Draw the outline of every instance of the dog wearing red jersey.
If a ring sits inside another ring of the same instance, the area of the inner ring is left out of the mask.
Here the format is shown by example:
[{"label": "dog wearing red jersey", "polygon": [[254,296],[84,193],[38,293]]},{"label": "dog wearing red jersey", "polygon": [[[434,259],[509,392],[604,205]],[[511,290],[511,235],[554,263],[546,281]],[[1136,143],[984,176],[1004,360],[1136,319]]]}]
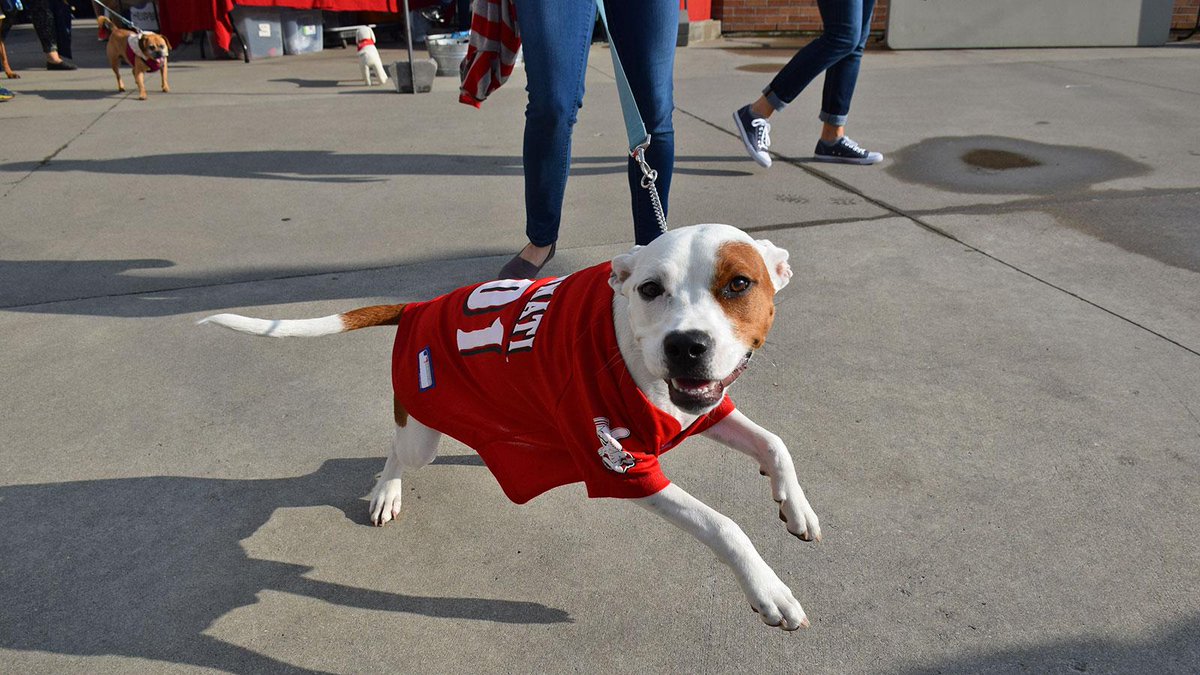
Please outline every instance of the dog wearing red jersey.
[{"label": "dog wearing red jersey", "polygon": [[781,439],[748,419],[731,401],[726,392],[764,342],[775,317],[773,297],[791,278],[787,251],[726,225],[708,224],[676,229],[607,263],[558,278],[535,280],[499,280],[466,287],[427,302],[368,307],[318,319],[268,320],[223,313],[201,320],[250,334],[274,337],[327,335],[372,326],[398,326],[392,361],[396,430],[393,447],[371,497],[371,521],[380,526],[394,519],[401,509],[402,476],[433,461],[441,434],[449,434],[477,451],[511,500],[521,504],[556,486],[582,481],[591,497],[628,498],[697,537],[731,568],[751,605],[766,624],[792,631],[809,625],[801,605],[736,524],[665,479],[657,458],[691,435],[702,434],[751,457],[768,480],[786,530],[805,542],[821,539],[820,524],[798,482],[792,457]]}]

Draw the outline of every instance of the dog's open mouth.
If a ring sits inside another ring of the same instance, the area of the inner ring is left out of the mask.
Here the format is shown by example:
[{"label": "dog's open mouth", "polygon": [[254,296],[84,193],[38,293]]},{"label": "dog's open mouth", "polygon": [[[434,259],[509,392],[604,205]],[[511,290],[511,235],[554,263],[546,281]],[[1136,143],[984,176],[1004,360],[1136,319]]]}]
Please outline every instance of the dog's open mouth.
[{"label": "dog's open mouth", "polygon": [[734,382],[747,367],[753,352],[748,352],[741,361],[729,375],[721,380],[715,380],[684,378],[670,378],[666,380],[671,402],[686,411],[694,412],[715,406],[722,398],[727,387]]}]

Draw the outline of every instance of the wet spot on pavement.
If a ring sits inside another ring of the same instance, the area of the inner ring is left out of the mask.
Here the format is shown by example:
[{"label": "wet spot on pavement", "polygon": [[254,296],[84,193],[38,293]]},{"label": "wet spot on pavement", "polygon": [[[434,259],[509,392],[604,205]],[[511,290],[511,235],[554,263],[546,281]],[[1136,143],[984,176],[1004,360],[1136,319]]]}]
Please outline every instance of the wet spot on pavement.
[{"label": "wet spot on pavement", "polygon": [[1096,184],[1115,179],[1147,174],[1151,167],[1112,151],[1087,147],[1045,144],[1021,139],[995,136],[932,137],[895,152],[888,173],[901,180],[959,193],[1048,195],[1087,189]]}]

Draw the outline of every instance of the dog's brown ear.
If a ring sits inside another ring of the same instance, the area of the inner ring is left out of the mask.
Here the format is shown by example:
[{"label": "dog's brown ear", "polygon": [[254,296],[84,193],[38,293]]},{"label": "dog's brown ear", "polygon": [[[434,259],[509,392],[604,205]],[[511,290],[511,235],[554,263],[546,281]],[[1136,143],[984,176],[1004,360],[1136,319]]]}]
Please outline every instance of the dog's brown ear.
[{"label": "dog's brown ear", "polygon": [[762,239],[754,242],[763,259],[772,281],[776,293],[788,284],[793,274],[788,262],[789,252],[785,249],[776,246],[768,240]]},{"label": "dog's brown ear", "polygon": [[609,281],[610,286],[619,294],[621,291],[621,287],[632,273],[635,257],[642,246],[635,246],[627,253],[616,256],[611,262],[612,270]]}]

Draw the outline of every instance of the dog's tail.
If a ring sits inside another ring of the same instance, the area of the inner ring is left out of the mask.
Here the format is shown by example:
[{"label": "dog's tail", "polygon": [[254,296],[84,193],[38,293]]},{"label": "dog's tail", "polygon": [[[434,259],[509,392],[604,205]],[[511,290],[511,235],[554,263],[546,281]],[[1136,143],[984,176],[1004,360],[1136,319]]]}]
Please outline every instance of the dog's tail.
[{"label": "dog's tail", "polygon": [[276,337],[316,337],[330,335],[368,327],[398,324],[406,304],[395,304],[364,307],[340,314],[317,318],[297,320],[260,319],[233,314],[218,314],[201,319],[198,324],[212,323],[237,331],[257,336]]}]

